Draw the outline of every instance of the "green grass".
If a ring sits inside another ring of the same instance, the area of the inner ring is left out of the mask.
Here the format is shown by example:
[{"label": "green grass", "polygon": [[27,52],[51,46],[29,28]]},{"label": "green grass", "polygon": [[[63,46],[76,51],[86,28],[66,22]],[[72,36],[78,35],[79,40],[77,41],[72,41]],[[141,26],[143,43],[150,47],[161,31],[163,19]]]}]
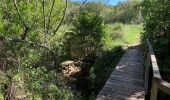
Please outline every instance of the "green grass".
[{"label": "green grass", "polygon": [[129,45],[134,44],[141,42],[140,41],[140,35],[142,31],[143,33],[143,25],[141,24],[137,24],[133,25],[134,24],[130,25],[123,25],[124,39],[123,43],[124,42],[126,44],[131,44]]},{"label": "green grass", "polygon": [[[140,42],[140,34],[143,30],[143,25],[141,24],[130,24],[126,25],[128,24],[116,23],[112,23],[114,24],[106,24],[105,27],[105,32],[103,38],[102,36],[103,48],[105,50],[110,50],[117,46],[128,45],[136,44]],[[56,34],[56,36],[50,41],[58,40],[58,42],[62,40],[65,32],[68,31],[70,31],[71,26],[63,25]],[[113,39],[110,35],[114,36],[112,35],[115,35],[113,34],[120,35],[119,38]]]},{"label": "green grass", "polygon": [[[143,25],[141,24],[134,24],[128,25],[120,23],[114,23],[116,24],[112,24],[106,25],[105,33],[102,39],[102,41],[104,45],[103,49],[106,50],[110,50],[117,46],[127,45],[131,45],[136,44],[140,42],[140,35],[142,31],[143,33]],[[119,35],[123,37],[121,37],[114,39],[110,36],[113,36],[110,34],[121,34]],[[119,27],[120,29],[115,28],[115,27]]]}]

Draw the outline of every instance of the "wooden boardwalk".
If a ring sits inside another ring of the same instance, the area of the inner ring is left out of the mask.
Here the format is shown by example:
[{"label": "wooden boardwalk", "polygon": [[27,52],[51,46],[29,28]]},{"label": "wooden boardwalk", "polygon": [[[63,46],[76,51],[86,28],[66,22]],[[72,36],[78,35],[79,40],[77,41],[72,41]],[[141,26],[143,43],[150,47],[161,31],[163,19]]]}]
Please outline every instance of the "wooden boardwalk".
[{"label": "wooden boardwalk", "polygon": [[124,54],[119,63],[116,67],[114,71],[112,73],[104,86],[100,92],[97,98],[97,100],[144,100],[145,96],[144,91],[144,68],[142,58],[142,54],[140,50],[137,46],[132,46],[134,47],[130,47],[126,53]]}]

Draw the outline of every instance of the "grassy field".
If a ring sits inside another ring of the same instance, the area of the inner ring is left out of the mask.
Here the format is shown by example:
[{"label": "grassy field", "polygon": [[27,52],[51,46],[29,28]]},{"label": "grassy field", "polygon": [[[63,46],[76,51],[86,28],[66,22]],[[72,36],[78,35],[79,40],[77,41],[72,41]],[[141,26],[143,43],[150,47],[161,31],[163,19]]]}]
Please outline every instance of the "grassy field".
[{"label": "grassy field", "polygon": [[140,35],[142,31],[143,33],[143,25],[141,24],[137,24],[133,25],[134,24],[130,25],[124,25],[123,28],[124,35],[124,39],[123,43],[128,44],[135,44],[140,42]]},{"label": "grassy field", "polygon": [[105,32],[104,37],[103,35],[102,41],[104,45],[104,50],[110,50],[117,46],[128,45],[136,44],[140,42],[140,35],[143,31],[143,25],[141,24],[132,24],[128,25],[119,23],[114,23],[116,24],[112,24],[106,25]]}]

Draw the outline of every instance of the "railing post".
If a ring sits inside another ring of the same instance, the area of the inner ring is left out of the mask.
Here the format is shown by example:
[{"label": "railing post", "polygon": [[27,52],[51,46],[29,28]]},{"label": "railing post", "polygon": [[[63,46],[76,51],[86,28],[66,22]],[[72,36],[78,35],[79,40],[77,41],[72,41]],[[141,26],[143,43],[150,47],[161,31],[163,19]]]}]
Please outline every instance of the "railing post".
[{"label": "railing post", "polygon": [[157,100],[158,87],[158,85],[155,80],[154,77],[152,81],[151,93],[150,100]]},{"label": "railing post", "polygon": [[147,96],[148,88],[148,84],[149,74],[150,60],[150,55],[149,51],[148,51],[146,63],[145,68],[145,93]]}]

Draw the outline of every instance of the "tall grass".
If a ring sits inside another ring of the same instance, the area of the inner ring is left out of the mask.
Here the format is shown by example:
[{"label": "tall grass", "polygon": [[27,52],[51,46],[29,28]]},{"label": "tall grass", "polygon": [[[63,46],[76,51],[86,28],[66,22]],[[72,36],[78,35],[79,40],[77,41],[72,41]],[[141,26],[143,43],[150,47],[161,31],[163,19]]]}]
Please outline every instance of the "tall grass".
[{"label": "tall grass", "polygon": [[[140,42],[140,33],[143,32],[143,25],[141,24],[136,24],[128,25],[120,23],[113,23],[115,24],[110,24],[106,25],[105,32],[102,38],[103,48],[105,50],[110,50],[117,46],[128,45],[136,44]],[[116,38],[113,38],[114,37]]]},{"label": "tall grass", "polygon": [[123,28],[124,26],[123,30],[124,34],[124,39],[123,43],[131,45],[131,44],[135,44],[140,42],[140,35],[143,31],[143,24],[133,24],[131,25],[124,25]]}]

